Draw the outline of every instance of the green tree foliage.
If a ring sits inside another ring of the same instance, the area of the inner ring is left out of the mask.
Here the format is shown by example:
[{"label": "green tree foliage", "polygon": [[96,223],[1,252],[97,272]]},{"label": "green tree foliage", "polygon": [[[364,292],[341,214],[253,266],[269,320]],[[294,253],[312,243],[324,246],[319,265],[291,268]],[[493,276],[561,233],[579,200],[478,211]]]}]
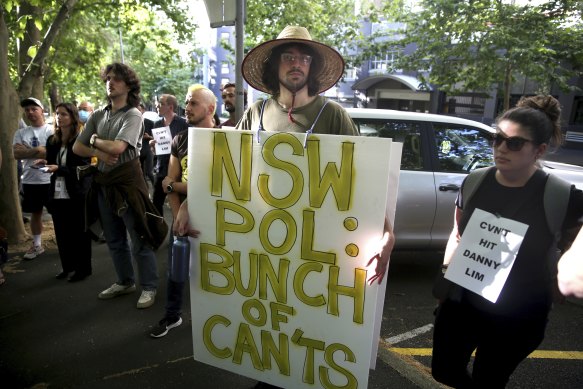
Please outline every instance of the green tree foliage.
[{"label": "green tree foliage", "polygon": [[[402,47],[414,43],[418,49],[411,55],[402,57],[396,66],[401,68],[421,72],[420,77],[426,82],[433,83],[446,92],[487,91],[500,85],[504,91],[506,109],[509,101],[509,88],[517,75],[536,81],[544,88],[541,92],[549,92],[551,84],[565,90],[571,88],[569,81],[573,76],[581,75],[583,50],[583,25],[581,21],[582,4],[581,0],[551,0],[538,5],[523,1],[514,3],[509,1],[489,0],[462,1],[458,0],[423,0],[413,9],[402,9],[396,20],[405,23],[404,38],[397,44]],[[378,52],[397,43],[388,41],[374,48]]]},{"label": "green tree foliage", "polygon": [[359,35],[360,23],[355,15],[354,0],[325,0],[321,1],[301,0],[279,1],[247,0],[247,9],[245,29],[245,46],[248,50],[267,40],[274,39],[288,25],[297,25],[306,27],[310,33],[313,39],[330,45],[340,50],[350,45]]},{"label": "green tree foliage", "polygon": [[[189,6],[188,2],[172,0],[3,0],[0,3],[0,111],[0,147],[4,158],[0,178],[0,224],[11,232],[10,241],[19,241],[25,237],[17,191],[15,162],[12,156],[12,141],[21,113],[19,100],[32,95],[48,103],[47,95],[53,104],[64,100],[71,101],[88,98],[97,103],[103,102],[104,88],[99,78],[99,70],[107,63],[121,60],[119,39],[120,31],[124,42],[124,61],[134,68],[143,79],[142,92],[148,100],[157,92],[164,93],[166,88],[175,88],[176,93],[183,93],[189,81],[186,72],[194,70],[194,64],[188,52],[179,52],[173,43],[191,43],[196,27],[189,18],[185,8]],[[175,77],[183,83],[166,81]]]}]

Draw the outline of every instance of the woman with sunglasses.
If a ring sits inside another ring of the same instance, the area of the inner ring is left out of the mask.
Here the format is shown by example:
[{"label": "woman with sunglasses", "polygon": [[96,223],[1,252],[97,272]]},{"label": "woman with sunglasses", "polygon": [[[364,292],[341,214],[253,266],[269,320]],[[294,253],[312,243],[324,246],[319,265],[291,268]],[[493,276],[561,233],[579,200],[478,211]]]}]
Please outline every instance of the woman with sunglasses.
[{"label": "woman with sunglasses", "polygon": [[[539,166],[538,161],[545,153],[550,144],[559,145],[562,139],[559,102],[551,96],[536,96],[521,99],[516,107],[505,112],[497,119],[497,132],[493,140],[494,167],[487,172],[479,186],[465,205],[463,195],[463,184],[456,202],[454,227],[445,252],[443,268],[444,274],[451,261],[459,261],[461,249],[460,240],[477,208],[495,217],[521,223],[527,227],[508,276],[496,299],[485,299],[485,293],[475,293],[454,282],[442,297],[436,312],[433,346],[432,374],[437,381],[456,388],[504,388],[517,365],[539,346],[543,339],[548,316],[553,300],[553,292],[556,288],[556,260],[552,263],[550,254],[556,244],[546,220],[543,196],[548,175]],[[571,186],[569,200],[563,230],[577,226],[579,220],[583,215],[583,193]],[[476,247],[485,241],[486,233],[478,233],[465,240],[463,244],[473,238],[467,247]],[[472,372],[468,372],[469,357],[476,351]],[[482,212],[476,212],[473,224]],[[447,279],[454,280],[453,276],[445,275]]]}]

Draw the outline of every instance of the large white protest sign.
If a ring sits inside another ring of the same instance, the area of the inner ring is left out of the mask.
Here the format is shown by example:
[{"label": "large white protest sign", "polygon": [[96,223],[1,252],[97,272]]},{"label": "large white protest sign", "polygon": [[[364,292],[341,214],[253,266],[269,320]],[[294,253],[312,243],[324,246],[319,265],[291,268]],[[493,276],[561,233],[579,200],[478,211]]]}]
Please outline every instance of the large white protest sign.
[{"label": "large white protest sign", "polygon": [[496,302],[511,270],[529,225],[492,214],[479,209],[475,209],[466,227],[449,266],[444,276],[451,281],[482,296],[492,302]]},{"label": "large white protest sign", "polygon": [[217,129],[189,129],[188,197],[192,226],[202,232],[192,246],[191,295],[194,359],[240,374],[287,388],[367,388],[372,345],[379,340],[374,330],[375,318],[381,319],[375,311],[379,289],[377,284],[367,285],[366,280],[374,274],[374,263],[367,268],[367,263],[382,236],[389,183],[389,169],[398,169],[398,163],[391,164],[392,143],[389,139],[311,134],[304,145],[305,134],[261,132],[261,141],[254,132]]},{"label": "large white protest sign", "polygon": [[152,129],[153,136],[156,141],[155,146],[155,151],[156,155],[163,155],[171,153],[171,147],[172,137],[169,126],[161,127]]}]

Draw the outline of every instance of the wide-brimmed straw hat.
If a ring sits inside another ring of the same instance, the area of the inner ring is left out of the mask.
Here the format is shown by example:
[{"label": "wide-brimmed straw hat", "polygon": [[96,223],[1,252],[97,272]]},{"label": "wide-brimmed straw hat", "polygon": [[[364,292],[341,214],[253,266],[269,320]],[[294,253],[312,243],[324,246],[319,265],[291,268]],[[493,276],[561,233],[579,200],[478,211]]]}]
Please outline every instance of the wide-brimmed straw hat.
[{"label": "wide-brimmed straw hat", "polygon": [[298,26],[286,26],[276,39],[267,41],[253,48],[245,57],[242,64],[242,73],[244,78],[250,86],[265,93],[272,94],[273,92],[266,87],[262,80],[263,68],[264,64],[270,56],[273,49],[281,45],[291,43],[297,43],[309,46],[318,53],[321,62],[319,72],[315,75],[320,84],[319,94],[333,87],[343,75],[345,63],[340,53],[331,47],[313,40],[310,34],[306,28]]}]

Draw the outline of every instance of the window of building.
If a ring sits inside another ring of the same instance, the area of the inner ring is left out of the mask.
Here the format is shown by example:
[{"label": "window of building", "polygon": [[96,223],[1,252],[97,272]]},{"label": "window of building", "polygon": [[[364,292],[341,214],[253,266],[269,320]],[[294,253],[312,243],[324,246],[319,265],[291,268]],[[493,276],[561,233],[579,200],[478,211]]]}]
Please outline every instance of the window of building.
[{"label": "window of building", "polygon": [[385,73],[389,72],[398,71],[395,67],[395,64],[398,59],[400,55],[400,50],[396,49],[387,51],[383,56],[376,56],[371,59],[370,64],[370,71],[373,73]]},{"label": "window of building", "polygon": [[352,68],[347,68],[345,72],[345,81],[355,81],[357,78],[360,71],[360,68],[350,67]]},{"label": "window of building", "polygon": [[229,65],[228,61],[222,61],[221,64],[221,74],[229,74],[230,72]]},{"label": "window of building", "polygon": [[221,41],[224,41],[229,42],[230,37],[230,33],[226,32],[222,32],[220,37]]},{"label": "window of building", "polygon": [[489,97],[487,95],[476,93],[466,93],[468,94],[447,95],[444,104],[442,113],[445,113],[457,115],[472,115],[483,116],[486,102]]}]

